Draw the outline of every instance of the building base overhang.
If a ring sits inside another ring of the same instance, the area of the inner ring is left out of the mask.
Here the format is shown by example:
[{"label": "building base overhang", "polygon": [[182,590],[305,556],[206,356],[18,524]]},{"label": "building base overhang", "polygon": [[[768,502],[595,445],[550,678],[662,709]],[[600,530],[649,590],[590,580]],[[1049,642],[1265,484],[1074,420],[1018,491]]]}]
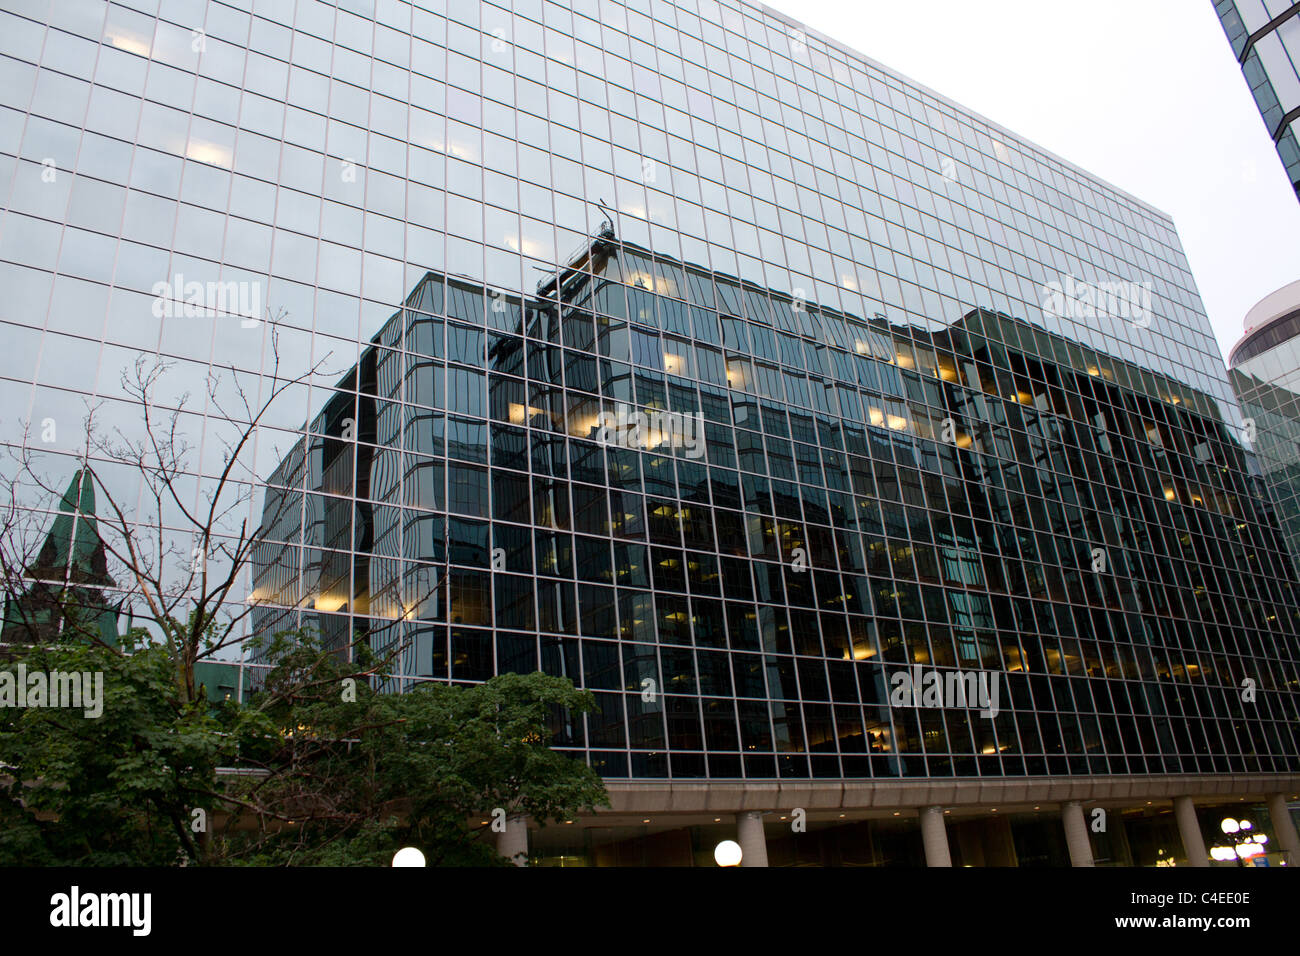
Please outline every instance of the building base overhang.
[{"label": "building base overhang", "polygon": [[786,810],[797,807],[810,811],[914,810],[922,807],[979,808],[1078,801],[1094,805],[1124,805],[1189,796],[1197,801],[1218,802],[1233,799],[1262,799],[1272,793],[1300,794],[1300,773],[1199,775],[1183,774],[970,779],[775,781],[734,780],[664,781],[606,780],[611,806],[597,814],[683,813],[688,814]]}]

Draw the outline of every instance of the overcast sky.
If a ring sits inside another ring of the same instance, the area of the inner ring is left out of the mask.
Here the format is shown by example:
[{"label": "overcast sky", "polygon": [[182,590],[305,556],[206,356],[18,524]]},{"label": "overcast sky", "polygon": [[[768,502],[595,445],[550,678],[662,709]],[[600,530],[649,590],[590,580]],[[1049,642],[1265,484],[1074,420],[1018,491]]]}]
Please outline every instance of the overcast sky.
[{"label": "overcast sky", "polygon": [[1173,216],[1208,315],[1224,354],[1238,340],[1247,310],[1267,294],[1300,277],[1300,207],[1209,0],[784,0],[768,0],[769,5],[1007,128]]}]

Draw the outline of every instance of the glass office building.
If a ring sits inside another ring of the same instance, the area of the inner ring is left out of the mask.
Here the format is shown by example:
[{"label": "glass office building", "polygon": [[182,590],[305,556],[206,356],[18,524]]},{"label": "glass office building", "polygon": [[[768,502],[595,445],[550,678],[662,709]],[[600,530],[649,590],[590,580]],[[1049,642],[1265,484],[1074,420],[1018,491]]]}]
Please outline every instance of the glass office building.
[{"label": "glass office building", "polygon": [[1300,282],[1292,283],[1267,297],[1249,312],[1245,321],[1246,333],[1230,352],[1228,360],[1231,381],[1246,417],[1247,437],[1253,442],[1261,469],[1276,506],[1279,522],[1294,561],[1300,566],[1300,394],[1300,338]]},{"label": "glass office building", "polygon": [[[958,861],[1154,860],[1160,832],[1179,832],[1196,861],[1196,802],[1259,796],[1276,812],[1299,783],[1296,574],[1241,435],[1244,424],[1170,217],[986,120],[766,8],[743,2],[288,0],[7,0],[0,15],[1,268],[6,442],[29,447],[65,487],[86,450],[77,428],[86,399],[127,436],[143,428],[120,374],[142,354],[167,358],[175,393],[213,382],[180,418],[192,443],[195,496],[218,476],[238,397],[287,385],[258,430],[247,519],[264,537],[246,584],[253,631],[313,625],[343,654],[359,639],[400,654],[389,688],[542,668],[594,691],[596,712],[555,720],[555,743],[607,777],[615,808],[579,828],[605,841],[538,852],[585,862],[694,860],[715,826],[739,829],[748,859],[795,860],[774,839],[796,806],[821,834],[857,861],[948,860],[947,815]],[[893,693],[911,675],[971,675],[999,690],[993,705]],[[104,463],[109,490],[153,521],[136,474]],[[1083,803],[1134,821],[1090,838]]]},{"label": "glass office building", "polygon": [[1215,8],[1292,184],[1300,197],[1300,15],[1300,4],[1291,0],[1215,0]]}]

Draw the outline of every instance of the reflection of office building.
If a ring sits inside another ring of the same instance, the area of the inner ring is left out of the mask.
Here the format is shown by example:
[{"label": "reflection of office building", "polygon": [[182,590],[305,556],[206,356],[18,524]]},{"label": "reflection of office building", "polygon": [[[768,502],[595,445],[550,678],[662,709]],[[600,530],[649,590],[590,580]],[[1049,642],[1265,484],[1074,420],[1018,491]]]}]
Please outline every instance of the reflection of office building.
[{"label": "reflection of office building", "polygon": [[[597,712],[555,719],[555,743],[608,777],[615,809],[537,837],[541,859],[693,862],[725,831],[755,860],[766,832],[773,861],[1017,863],[1183,858],[1174,806],[1193,850],[1193,803],[1298,791],[1296,583],[1273,517],[1252,490],[1237,406],[1171,221],[1160,212],[846,48],[748,2],[451,4],[301,0],[290,8],[207,3],[203,50],[173,3],[147,18],[117,2],[49,18],[0,12],[0,149],[14,180],[0,234],[1,397],[39,419],[95,391],[109,421],[139,422],[114,377],[141,350],[172,356],[193,382],[232,365],[268,386],[272,325],[154,310],[154,284],[179,273],[198,281],[256,281],[276,311],[281,378],[339,358],[267,417],[255,461],[264,531],[251,593],[258,630],[316,624],[341,655],[356,641],[402,650],[392,688],[541,668],[593,690]],[[909,664],[949,675],[997,675],[998,710],[891,702],[892,676]],[[187,421],[210,476],[223,409]],[[1087,832],[1082,804],[1110,811],[1106,834]],[[794,838],[780,815],[806,808],[810,830]],[[1238,690],[1247,676],[1261,689],[1249,705]],[[699,422],[702,455],[683,439]]]},{"label": "reflection of office building", "polygon": [[1300,4],[1291,0],[1215,0],[1215,7],[1259,109],[1296,192],[1300,196]]},{"label": "reflection of office building", "polygon": [[1300,567],[1300,282],[1294,282],[1264,299],[1248,313],[1245,323],[1246,333],[1229,354],[1230,377],[1246,418],[1247,436],[1254,444],[1262,473],[1276,506],[1278,519],[1293,558]]},{"label": "reflection of office building", "polygon": [[[1165,374],[1142,369],[1018,319],[980,308],[929,330],[846,314],[622,244],[606,230],[572,266],[525,298],[430,273],[379,333],[316,424],[303,539],[303,597],[324,632],[368,637],[377,649],[408,645],[400,671],[406,677],[476,681],[508,668],[568,674],[594,690],[601,705],[585,726],[562,725],[559,736],[613,778],[874,778],[1053,775],[1215,770],[1214,752],[1235,733],[1234,688],[1243,661],[1271,651],[1254,630],[1287,614],[1292,576],[1268,510],[1251,488],[1247,461],[1217,402]],[[913,664],[1001,674],[1007,710],[988,720],[969,712],[890,707],[891,676]],[[618,406],[704,415],[707,443],[696,460],[650,433],[629,448],[599,431],[600,413]],[[1184,682],[1212,690],[1196,719],[1156,687]],[[1282,718],[1259,726],[1259,741],[1286,765],[1291,740]],[[354,459],[357,493],[334,481],[331,463]],[[352,568],[337,543],[355,540]],[[350,417],[358,441],[342,440]],[[644,686],[665,690],[646,702]]]}]

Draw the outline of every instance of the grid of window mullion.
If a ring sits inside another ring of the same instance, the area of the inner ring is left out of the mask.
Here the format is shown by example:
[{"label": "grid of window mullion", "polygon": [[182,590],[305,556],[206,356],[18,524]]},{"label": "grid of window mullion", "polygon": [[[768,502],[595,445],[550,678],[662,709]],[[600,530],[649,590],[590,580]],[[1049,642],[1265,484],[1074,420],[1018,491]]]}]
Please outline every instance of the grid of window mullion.
[{"label": "grid of window mullion", "polygon": [[[847,340],[842,335],[839,308],[860,301],[887,312],[893,319],[918,323],[910,332],[895,324],[885,334],[890,352],[910,355],[930,347],[920,329],[920,314],[959,300],[959,290],[944,291],[944,282],[975,272],[986,261],[992,274],[976,295],[989,294],[999,307],[1029,314],[1039,305],[1031,300],[1035,291],[1023,281],[1029,253],[1062,273],[1096,270],[1101,276],[1134,267],[1156,279],[1157,294],[1181,308],[1169,330],[1172,359],[1192,379],[1216,376],[1206,340],[1194,327],[1204,319],[1190,289],[1185,260],[1177,251],[1167,219],[1034,148],[818,38],[808,38],[805,51],[792,46],[783,26],[759,11],[722,3],[720,23],[711,12],[701,19],[694,12],[670,7],[654,11],[654,21],[635,10],[620,11],[604,27],[604,39],[594,38],[615,60],[595,79],[606,103],[625,108],[639,147],[631,152],[645,156],[649,149],[651,127],[644,122],[652,113],[616,81],[622,79],[635,88],[638,72],[679,77],[683,90],[702,92],[736,120],[732,131],[693,111],[688,118],[693,137],[700,143],[722,144],[720,156],[761,146],[757,118],[765,113],[763,96],[788,107],[771,115],[797,138],[779,170],[774,167],[772,187],[779,210],[796,183],[806,192],[792,204],[818,214],[792,217],[794,227],[787,232],[800,244],[811,248],[818,263],[873,261],[890,274],[893,289],[881,293],[880,303],[847,287],[808,282],[826,308],[816,307],[825,336],[810,335],[808,326],[786,333],[827,361],[823,375],[777,370],[786,364],[775,360],[763,345],[766,327],[762,307],[749,298],[753,289],[738,295],[741,329],[750,329],[750,341],[719,355],[734,355],[738,369],[753,376],[753,389],[729,392],[759,409],[743,422],[732,416],[737,406],[729,401],[725,428],[735,436],[740,426],[751,429],[756,446],[745,463],[737,461],[733,472],[738,476],[755,475],[760,468],[769,483],[779,468],[794,494],[796,518],[781,519],[779,503],[771,515],[778,535],[786,528],[806,543],[841,531],[833,514],[823,516],[833,459],[820,438],[801,446],[792,436],[769,426],[764,405],[807,416],[815,432],[824,418],[838,435],[852,425],[861,425],[852,412],[858,411],[870,421],[873,409],[881,416],[882,427],[866,429],[888,440],[874,449],[864,440],[861,457],[884,470],[926,476],[956,460],[957,453],[944,448],[927,433],[937,422],[956,417],[956,386],[947,387],[936,376],[901,367],[901,360],[892,355],[886,361],[891,376],[906,387],[892,396],[887,387],[877,391],[841,375],[842,364],[852,365],[853,353],[844,349],[858,330],[868,330],[861,320],[854,320]],[[1156,630],[1162,656],[1166,651],[1171,660],[1153,666],[1171,668],[1187,680],[1188,665],[1198,661],[1197,670],[1204,671],[1208,649],[1205,627],[1187,629],[1197,615],[1226,626],[1218,646],[1221,664],[1209,668],[1211,678],[1228,687],[1221,676],[1225,667],[1231,671],[1246,669],[1246,661],[1261,650],[1266,653],[1265,672],[1272,666],[1295,666],[1276,626],[1270,627],[1253,607],[1243,611],[1234,599],[1248,588],[1257,588],[1269,608],[1291,606],[1295,597],[1277,592],[1264,579],[1264,574],[1284,567],[1284,542],[1250,515],[1242,528],[1231,529],[1229,514],[1216,512],[1218,500],[1249,494],[1241,466],[1211,469],[1188,453],[1204,428],[1180,409],[1155,405],[1157,424],[1171,439],[1173,446],[1160,452],[1140,435],[1128,436],[1112,429],[1109,439],[1123,462],[1124,471],[1108,470],[1099,480],[1110,486],[1109,501],[1102,502],[1103,486],[1079,458],[1088,454],[1081,446],[1057,438],[1053,432],[1060,409],[1006,421],[1012,408],[1000,394],[993,413],[1003,420],[978,423],[987,437],[988,449],[963,453],[987,473],[1007,472],[1006,501],[994,501],[992,492],[959,478],[955,483],[939,483],[937,496],[919,484],[908,502],[907,480],[898,500],[854,495],[850,481],[844,493],[849,502],[870,501],[878,521],[904,515],[904,526],[897,536],[886,537],[887,526],[878,532],[856,526],[844,530],[855,549],[860,542],[888,541],[897,560],[892,562],[887,554],[882,568],[841,567],[833,546],[826,564],[809,572],[814,633],[831,614],[845,620],[851,631],[854,618],[823,607],[819,574],[839,575],[838,587],[846,589],[849,576],[916,596],[909,614],[892,619],[898,624],[899,648],[906,651],[916,633],[931,660],[946,653],[949,623],[928,613],[920,601],[928,586],[952,594],[956,586],[939,572],[934,585],[926,584],[919,557],[939,542],[913,536],[904,507],[930,508],[932,514],[959,507],[974,511],[970,517],[962,516],[962,522],[988,520],[990,510],[1006,508],[1005,520],[995,523],[1007,535],[1023,534],[1027,546],[1012,557],[984,547],[958,548],[961,553],[981,553],[1018,566],[1021,577],[1031,565],[1036,575],[1034,599],[1057,609],[1057,618],[1105,607],[1116,599],[1114,581],[1095,582],[1078,566],[1087,554],[1079,545],[1097,542],[1084,514],[1081,530],[1077,510],[1093,508],[1141,530],[1147,540],[1170,558],[1166,568],[1134,564],[1140,574],[1131,590],[1149,605],[1153,599],[1161,602],[1161,620],[1175,623]],[[311,33],[327,52],[328,71],[342,73],[354,54],[367,65],[366,81],[376,92],[383,60],[379,59],[379,25],[339,8],[300,9],[288,33],[285,74],[301,69],[323,76],[298,55],[294,43],[309,44]],[[738,222],[749,199],[769,188],[759,166],[719,159],[719,180],[711,186],[721,198],[720,212]],[[587,20],[582,11],[548,7],[515,15],[520,29],[590,35],[596,21]],[[1113,403],[1112,418],[1142,414],[1133,397],[1142,388],[1135,380],[1085,395],[1083,386],[1070,381],[1061,386],[1073,394],[1083,395],[1090,409]],[[307,288],[321,307],[305,318],[308,329],[323,340],[327,327],[325,313],[340,300],[313,279]],[[450,11],[456,40],[444,32],[445,45],[453,50],[462,39],[475,41],[480,16],[469,9]],[[498,522],[494,475],[497,469],[494,449],[483,464],[486,490],[482,507],[490,536]],[[1129,475],[1142,484],[1169,481],[1174,495],[1168,506],[1159,497],[1127,502],[1126,495],[1132,490],[1124,478]],[[697,600],[729,604],[724,585],[717,597],[687,576],[680,595],[687,613],[693,615]],[[848,254],[841,243],[856,228],[873,232],[878,227],[888,235],[871,252]],[[492,435],[491,392],[487,408],[457,411],[449,398],[434,412],[446,422],[445,441],[451,441],[452,416],[469,411],[481,415],[485,434]],[[1048,364],[1046,339],[1036,339],[1021,329],[1019,346],[1007,339],[1011,357],[1039,355]],[[729,239],[699,257],[719,272],[737,271]],[[721,507],[711,487],[697,504],[715,524],[710,561],[724,557],[715,529]],[[666,381],[686,381],[696,403],[705,387],[721,387],[724,383],[707,381],[692,361],[683,376],[668,375]],[[935,182],[937,159],[948,154],[963,163],[962,173],[951,186]],[[568,579],[579,619],[578,633],[565,639],[584,649],[591,638],[582,622],[581,588],[579,576]],[[1200,719],[1214,719],[1221,730],[1229,714],[1217,713],[1223,702],[1219,697],[1194,696]],[[994,382],[1017,382],[1022,368],[1010,369],[1005,353],[991,364]],[[411,64],[396,64],[414,83],[420,67],[441,75],[437,67],[418,64],[413,30],[408,45]],[[952,255],[952,273],[930,265],[940,257],[918,236],[942,237],[945,261]],[[804,700],[803,683],[797,664],[804,655],[792,655],[794,698],[816,707],[828,702]],[[614,600],[615,638],[622,627],[618,579],[600,583]],[[640,48],[638,36],[663,33],[655,23],[669,27],[668,35],[681,41]],[[872,162],[861,164],[851,182],[849,156],[871,142]],[[662,323],[652,323],[651,351],[677,348],[663,334]],[[376,201],[367,175],[359,200],[350,200],[357,209],[368,210]],[[612,530],[608,481],[600,486],[603,527]],[[553,393],[567,415],[573,383],[560,380]],[[1021,467],[1019,477],[1011,469],[1027,450],[1042,470],[1039,476]],[[469,382],[458,369],[477,373],[447,358],[439,361],[447,377]],[[577,503],[578,485],[567,470],[564,485],[571,516]],[[378,239],[369,214],[362,215],[361,248]],[[383,105],[376,98],[365,108],[364,127],[374,128]],[[1066,643],[1082,639],[1082,634],[1063,634],[1054,651],[1060,661],[1069,656]],[[558,77],[568,67],[540,53],[533,58]],[[350,458],[353,489],[371,477],[356,470],[361,467],[361,454]],[[503,609],[497,606],[497,588],[487,596],[493,633]],[[1036,395],[1053,384],[1029,371],[1027,388]],[[672,547],[683,556],[687,554],[680,514],[674,514],[678,540]],[[507,64],[507,74],[522,83],[527,72],[520,59]],[[894,179],[919,183],[916,192],[897,190],[900,199],[882,198],[895,192]],[[477,65],[477,86],[487,87],[486,53],[481,52]],[[364,554],[359,538],[348,541],[347,553],[355,558],[380,558]],[[250,31],[264,29],[275,18],[247,15]],[[535,484],[538,479],[530,454],[519,473]],[[661,497],[679,512],[686,489]],[[251,66],[246,60],[238,94],[248,94]],[[451,519],[450,483],[443,488],[444,522]],[[459,72],[453,80],[463,88],[475,87],[473,75]],[[280,130],[279,147],[286,151],[291,142],[287,121]],[[557,208],[564,184],[544,188]],[[523,377],[524,407],[529,408],[533,379]],[[598,382],[596,400],[609,409],[611,397]],[[890,435],[892,418],[905,422],[903,437]],[[397,539],[399,556],[405,553],[405,522],[401,522]],[[560,427],[560,440],[572,452],[577,441]],[[638,387],[637,404],[642,407],[639,378],[629,371],[629,387]],[[208,18],[216,26],[221,4],[209,4]],[[335,114],[332,81],[323,110]],[[540,622],[541,598],[532,596],[533,619]],[[1196,559],[1214,563],[1205,574],[1194,570]],[[511,526],[537,531],[532,513],[526,524],[507,522]],[[517,132],[508,140],[518,152],[526,145]],[[727,510],[742,516],[752,513],[743,502]],[[700,659],[692,654],[692,672],[698,688]],[[1194,488],[1206,495],[1206,501],[1185,501]],[[1216,466],[1228,452],[1218,447],[1210,453]],[[282,239],[278,228],[272,231],[271,256]],[[703,727],[703,697],[698,691],[695,706]],[[829,643],[814,658],[824,670]],[[524,206],[522,191],[503,205]],[[964,357],[960,349],[953,349],[951,361],[960,366]],[[997,620],[998,628],[1016,632],[1013,622]],[[498,644],[493,640],[493,670],[499,667]],[[637,492],[647,504],[651,499],[643,482]],[[486,208],[478,225],[485,235],[488,227]],[[474,127],[482,137],[488,124],[481,118]],[[359,535],[361,528],[349,519],[348,534]],[[803,281],[798,270],[789,272],[792,285]],[[1066,662],[1053,665],[1075,680]],[[585,112],[572,122],[585,132]],[[641,539],[649,556],[652,545],[648,532]],[[806,449],[821,446],[820,463]],[[748,603],[756,611],[769,603],[754,599]],[[1051,561],[1030,557],[1038,547]],[[947,210],[933,207],[937,195],[947,204]],[[661,590],[652,585],[646,589],[656,600]],[[718,466],[706,458],[704,475]],[[315,491],[304,468],[305,490]],[[542,152],[560,158],[559,146]],[[645,182],[638,187],[641,196],[653,187]],[[653,56],[637,56],[635,50],[653,50]],[[1059,212],[1070,204],[1069,223]],[[777,459],[789,450],[790,466]],[[999,352],[1002,347],[994,342],[981,345]],[[847,469],[848,449],[838,454]],[[923,629],[927,622],[935,628],[927,638]],[[681,237],[675,227],[669,230],[674,242]],[[780,569],[788,556],[778,550]],[[306,587],[305,563],[298,573]],[[412,176],[410,164],[397,173]],[[933,194],[917,199],[927,185]],[[182,166],[183,176],[191,170],[190,160]],[[1139,680],[1153,680],[1151,673],[1139,674]],[[451,113],[451,100],[438,105]],[[578,99],[588,103],[579,84]],[[342,96],[351,95],[342,85],[337,90]],[[198,115],[186,117],[188,129]],[[538,343],[525,339],[527,350]],[[545,20],[545,24],[534,23],[530,16]],[[324,176],[333,175],[327,161]],[[824,503],[811,505],[814,495]],[[409,396],[397,397],[404,406]],[[759,556],[748,552],[745,561]]]}]

